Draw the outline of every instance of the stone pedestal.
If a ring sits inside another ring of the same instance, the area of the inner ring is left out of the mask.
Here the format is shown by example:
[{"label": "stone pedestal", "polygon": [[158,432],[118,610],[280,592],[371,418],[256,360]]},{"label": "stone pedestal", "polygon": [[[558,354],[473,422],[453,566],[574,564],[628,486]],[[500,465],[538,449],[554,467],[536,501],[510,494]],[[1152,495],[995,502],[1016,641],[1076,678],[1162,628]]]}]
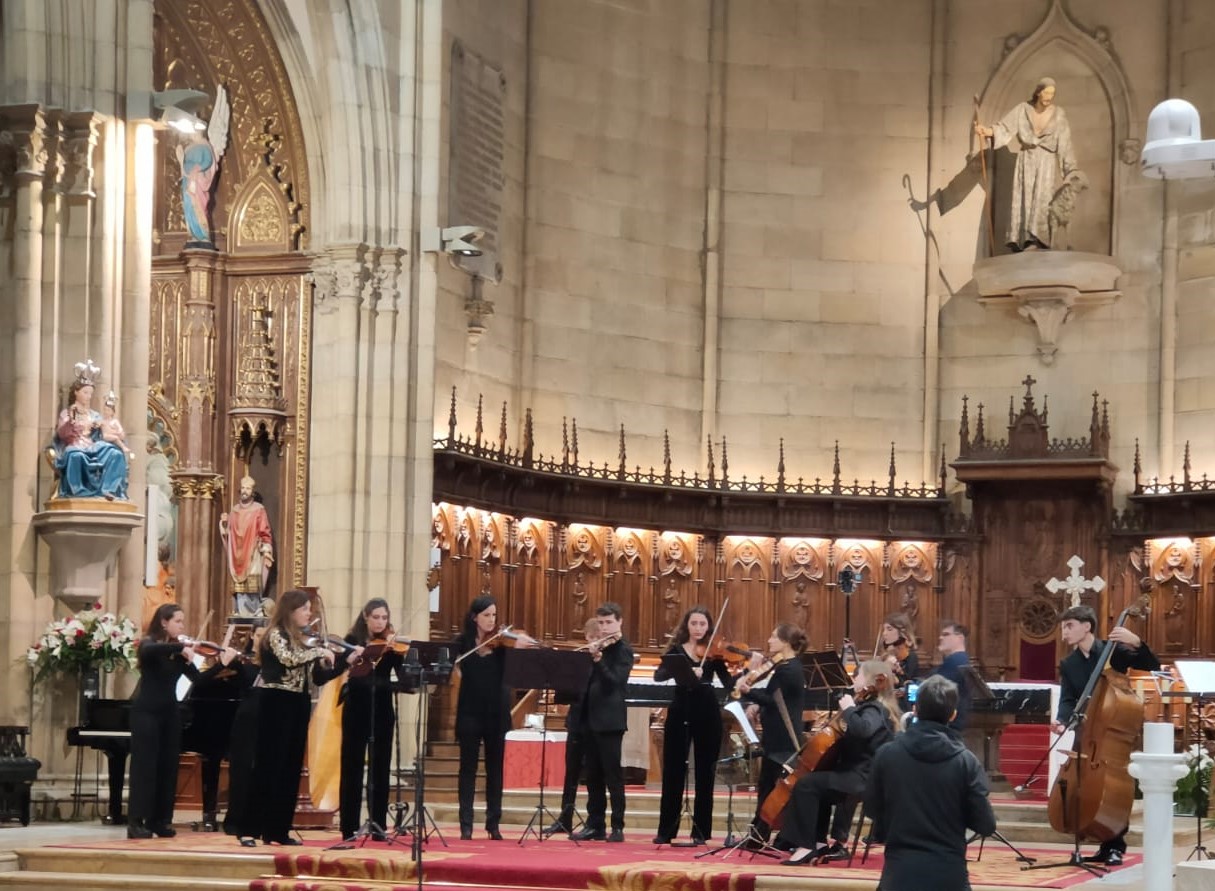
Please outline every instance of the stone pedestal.
[{"label": "stone pedestal", "polygon": [[64,498],[49,502],[44,510],[33,517],[33,525],[51,548],[51,592],[75,612],[103,599],[107,577],[113,572],[115,557],[120,549],[129,539],[132,531],[142,525],[144,517],[132,502]]},{"label": "stone pedestal", "polygon": [[1122,294],[1115,286],[1122,272],[1111,257],[1083,252],[1038,250],[985,258],[975,264],[973,274],[979,293],[979,301],[987,306],[1007,305],[1016,309],[1019,315],[1036,326],[1039,334],[1038,353],[1044,364],[1052,364],[1063,325],[1077,308],[1098,306],[1115,302]]},{"label": "stone pedestal", "polygon": [[1184,755],[1173,753],[1174,725],[1167,723],[1149,723],[1144,725],[1144,752],[1132,752],[1128,773],[1139,781],[1144,801],[1143,811],[1144,891],[1173,891],[1173,794],[1177,781],[1188,773]]}]

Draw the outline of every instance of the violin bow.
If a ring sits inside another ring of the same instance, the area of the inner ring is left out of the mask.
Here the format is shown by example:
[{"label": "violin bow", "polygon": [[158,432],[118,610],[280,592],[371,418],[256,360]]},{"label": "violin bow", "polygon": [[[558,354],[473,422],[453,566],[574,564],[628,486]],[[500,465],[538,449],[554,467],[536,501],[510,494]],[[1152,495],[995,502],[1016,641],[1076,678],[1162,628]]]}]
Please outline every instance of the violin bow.
[{"label": "violin bow", "polygon": [[713,643],[721,629],[722,625],[722,619],[724,619],[730,600],[728,595],[724,601],[717,621],[714,627],[714,630],[705,646],[705,651],[700,661],[699,666],[702,670]]},{"label": "violin bow", "polygon": [[206,614],[201,623],[198,635],[194,640],[206,640],[206,629],[214,613],[213,609]]}]

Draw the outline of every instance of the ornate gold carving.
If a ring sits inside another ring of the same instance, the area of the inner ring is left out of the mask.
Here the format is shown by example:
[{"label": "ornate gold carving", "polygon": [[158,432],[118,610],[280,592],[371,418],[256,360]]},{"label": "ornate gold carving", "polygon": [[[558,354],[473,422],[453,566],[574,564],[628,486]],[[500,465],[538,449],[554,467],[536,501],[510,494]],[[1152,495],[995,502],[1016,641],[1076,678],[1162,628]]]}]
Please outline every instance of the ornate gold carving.
[{"label": "ornate gold carving", "polygon": [[255,244],[274,244],[282,240],[284,236],[280,210],[273,196],[260,183],[258,190],[245,207],[238,226],[238,245]]},{"label": "ornate gold carving", "polygon": [[309,403],[311,338],[312,323],[311,319],[312,305],[305,276],[301,275],[296,280],[293,297],[296,311],[299,336],[295,378],[297,385],[295,397],[294,426],[288,424],[288,434],[294,434],[295,452],[294,504],[293,585],[305,584],[305,558],[308,518],[307,502],[308,484],[308,464],[310,440],[310,407]]},{"label": "ornate gold carving", "polygon": [[174,496],[179,499],[213,498],[223,493],[224,481],[222,475],[214,474],[187,474],[174,472],[170,474]]}]

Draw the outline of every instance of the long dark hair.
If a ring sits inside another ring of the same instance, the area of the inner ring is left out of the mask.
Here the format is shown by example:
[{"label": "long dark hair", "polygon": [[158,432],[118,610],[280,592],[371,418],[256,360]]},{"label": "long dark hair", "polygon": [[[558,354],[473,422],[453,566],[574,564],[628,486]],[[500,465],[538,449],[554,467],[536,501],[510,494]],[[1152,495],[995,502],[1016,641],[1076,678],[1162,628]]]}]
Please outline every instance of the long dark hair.
[{"label": "long dark hair", "polygon": [[292,613],[300,607],[310,602],[310,596],[308,592],[298,589],[292,589],[283,593],[276,602],[267,633],[262,639],[260,647],[264,651],[269,650],[270,634],[277,630],[296,645],[302,645],[302,637],[301,630],[293,625],[291,618]]},{"label": "long dark hair", "polygon": [[708,638],[712,636],[714,627],[714,620],[707,607],[700,605],[695,605],[685,613],[676,629],[672,643],[675,646],[681,646],[690,640],[690,634],[688,628],[688,623],[691,616],[698,614],[704,616],[708,621],[708,628],[702,642],[707,642]]},{"label": "long dark hair", "polygon": [[371,638],[367,623],[367,619],[371,613],[378,609],[382,608],[389,612],[389,620],[391,624],[391,612],[387,601],[383,598],[376,597],[369,600],[364,606],[352,625],[347,637],[353,637],[356,643],[364,646]]},{"label": "long dark hair", "polygon": [[149,621],[144,633],[144,640],[162,642],[170,640],[163,625],[178,612],[183,612],[182,607],[173,603],[166,603],[158,607]]},{"label": "long dark hair", "polygon": [[[915,634],[908,615],[902,612],[896,612],[886,615],[882,622],[895,628],[899,633],[902,639],[911,650],[916,649],[916,643]],[[880,649],[888,645],[882,640]]]},{"label": "long dark hair", "polygon": [[462,632],[459,636],[458,648],[462,652],[472,648],[477,642],[477,632],[476,617],[482,612],[497,604],[496,600],[492,595],[484,594],[473,599],[465,616]]},{"label": "long dark hair", "polygon": [[777,625],[774,630],[775,637],[790,645],[796,654],[803,653],[807,644],[807,639],[803,630],[795,623],[784,622]]}]

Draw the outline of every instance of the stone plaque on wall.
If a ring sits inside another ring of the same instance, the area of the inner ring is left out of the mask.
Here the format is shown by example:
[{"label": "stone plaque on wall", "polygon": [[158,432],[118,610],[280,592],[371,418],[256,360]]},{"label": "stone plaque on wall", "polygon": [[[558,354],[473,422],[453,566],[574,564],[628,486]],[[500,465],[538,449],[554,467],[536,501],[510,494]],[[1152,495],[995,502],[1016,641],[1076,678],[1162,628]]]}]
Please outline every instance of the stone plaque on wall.
[{"label": "stone plaque on wall", "polygon": [[505,78],[500,70],[456,42],[452,49],[451,72],[451,116],[447,226],[475,226],[484,230],[486,235],[476,244],[484,253],[475,257],[453,255],[453,263],[466,272],[497,283],[501,278],[498,238],[504,183],[503,167]]}]

